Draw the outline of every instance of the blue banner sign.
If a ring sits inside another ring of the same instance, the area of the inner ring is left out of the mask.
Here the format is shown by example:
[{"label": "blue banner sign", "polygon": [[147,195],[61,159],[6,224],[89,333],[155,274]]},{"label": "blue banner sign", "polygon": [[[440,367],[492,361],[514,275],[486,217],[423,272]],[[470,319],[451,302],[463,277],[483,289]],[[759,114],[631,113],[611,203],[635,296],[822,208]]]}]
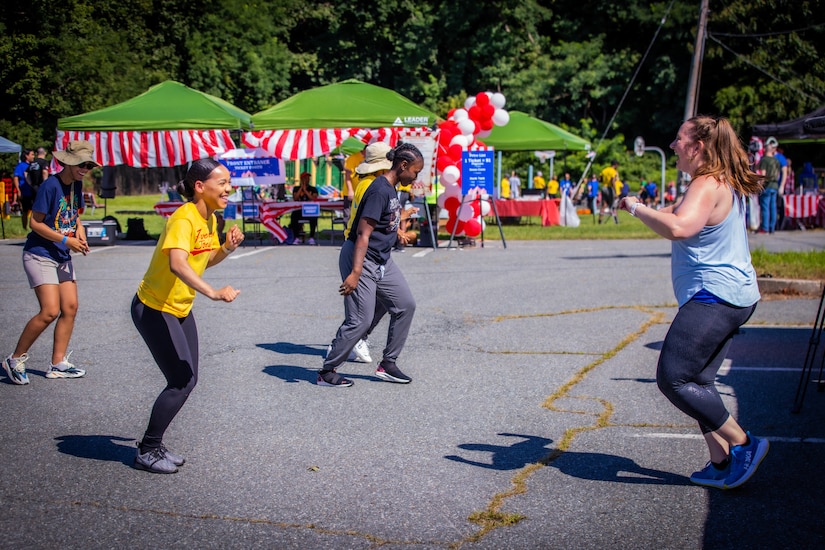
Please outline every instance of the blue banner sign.
[{"label": "blue banner sign", "polygon": [[464,151],[462,154],[462,170],[461,174],[462,186],[462,194],[466,195],[475,190],[492,196],[494,189],[494,151],[491,150],[487,151]]}]

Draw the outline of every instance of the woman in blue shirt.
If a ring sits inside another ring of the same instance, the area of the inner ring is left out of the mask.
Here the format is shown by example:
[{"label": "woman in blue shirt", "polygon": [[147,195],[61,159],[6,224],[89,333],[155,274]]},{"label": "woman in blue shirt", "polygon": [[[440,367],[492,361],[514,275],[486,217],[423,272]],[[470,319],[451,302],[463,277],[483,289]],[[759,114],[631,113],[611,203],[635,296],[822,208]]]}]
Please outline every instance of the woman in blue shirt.
[{"label": "woman in blue shirt", "polygon": [[88,171],[99,165],[94,159],[94,146],[87,141],[70,141],[65,150],[54,152],[54,156],[63,166],[63,170],[45,180],[38,191],[32,208],[31,229],[23,249],[23,264],[30,286],[34,289],[41,310],[27,322],[13,353],[3,360],[4,370],[14,384],[23,385],[30,383],[25,368],[29,349],[50,324],[56,320],[51,362],[45,376],[50,379],[79,378],[86,373],[69,362],[68,344],[72,334],[78,305],[76,278],[71,259],[71,252],[86,254],[88,250],[85,232],[78,213],[84,206],[81,181]]}]

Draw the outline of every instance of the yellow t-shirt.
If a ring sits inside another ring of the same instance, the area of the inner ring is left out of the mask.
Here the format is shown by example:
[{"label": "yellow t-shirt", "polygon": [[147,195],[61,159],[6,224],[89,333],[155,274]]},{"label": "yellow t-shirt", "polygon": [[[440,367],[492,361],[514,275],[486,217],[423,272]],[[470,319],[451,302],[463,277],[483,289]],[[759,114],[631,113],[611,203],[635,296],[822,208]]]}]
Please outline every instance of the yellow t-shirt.
[{"label": "yellow t-shirt", "polygon": [[503,177],[501,181],[501,198],[510,198],[510,192],[511,194],[510,186],[510,182],[507,177]]},{"label": "yellow t-shirt", "polygon": [[609,166],[603,169],[600,175],[602,185],[605,186],[614,185],[614,179],[617,179],[618,173],[616,169],[611,166]]},{"label": "yellow t-shirt", "polygon": [[359,183],[355,190],[350,212],[350,216],[344,234],[344,238],[347,239],[351,231],[351,226],[355,218],[361,200],[365,192],[369,186],[377,177],[379,173],[373,173],[360,176]]},{"label": "yellow t-shirt", "polygon": [[546,183],[545,179],[541,176],[535,176],[533,179],[534,188],[537,189],[543,189],[546,187]]},{"label": "yellow t-shirt", "polygon": [[158,241],[148,268],[138,288],[137,296],[147,306],[160,311],[170,313],[179,318],[186,317],[191,310],[196,292],[172,273],[169,263],[169,250],[175,248],[185,250],[189,253],[187,262],[198,275],[202,276],[207,266],[211,252],[221,246],[218,238],[216,219],[214,213],[208,221],[202,217],[193,203],[189,202],[181,206],[170,216]]},{"label": "yellow t-shirt", "polygon": [[558,195],[559,191],[559,182],[555,178],[551,178],[547,184],[547,193],[550,195]]},{"label": "yellow t-shirt", "polygon": [[[358,152],[347,157],[344,164],[345,171],[349,171],[350,175],[351,183],[353,187],[353,192],[357,187],[361,176],[355,172],[355,168],[365,160],[364,153],[362,152]],[[347,191],[345,187],[341,192],[346,196]]]}]

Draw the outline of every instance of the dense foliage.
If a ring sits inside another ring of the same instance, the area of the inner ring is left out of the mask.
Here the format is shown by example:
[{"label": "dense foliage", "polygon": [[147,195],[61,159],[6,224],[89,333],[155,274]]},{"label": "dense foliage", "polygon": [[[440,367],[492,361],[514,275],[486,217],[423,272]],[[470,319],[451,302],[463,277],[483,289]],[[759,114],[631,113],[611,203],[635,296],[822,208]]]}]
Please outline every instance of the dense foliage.
[{"label": "dense foliage", "polygon": [[[637,134],[665,150],[683,115],[700,5],[700,0],[627,0],[617,3],[598,0],[386,0],[367,4],[345,0],[134,0],[127,2],[107,0],[30,0],[0,10],[0,94],[0,134],[30,147],[52,143],[57,119],[122,102],[167,78],[226,99],[253,114],[307,88],[353,77],[395,90],[443,116],[468,95],[484,90],[502,91],[508,106],[561,125],[597,143],[606,134],[598,159],[625,154]],[[710,12],[698,112],[727,115],[746,138],[752,124],[797,117],[823,104],[825,93],[825,0],[710,0]],[[585,162],[580,154],[569,159],[576,169]],[[13,163],[4,157],[2,167],[7,170]],[[655,172],[659,159],[649,158]]]}]

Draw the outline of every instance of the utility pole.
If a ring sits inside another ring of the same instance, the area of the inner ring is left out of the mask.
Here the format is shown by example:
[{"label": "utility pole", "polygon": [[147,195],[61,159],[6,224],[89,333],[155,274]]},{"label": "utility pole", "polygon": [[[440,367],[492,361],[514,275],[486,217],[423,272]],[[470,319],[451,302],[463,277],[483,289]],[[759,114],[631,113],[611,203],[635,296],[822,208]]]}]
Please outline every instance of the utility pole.
[{"label": "utility pole", "polygon": [[[691,118],[697,114],[697,107],[705,45],[705,37],[707,21],[707,16],[709,9],[709,0],[701,0],[700,10],[694,52],[688,86],[684,116],[684,120]],[[679,171],[677,179],[677,194],[681,194],[681,189],[682,185],[688,178],[683,172]]]},{"label": "utility pole", "polygon": [[701,0],[701,4],[694,51],[687,93],[684,119],[686,120],[697,114],[697,105],[701,79],[702,67],[705,45],[705,39],[707,20],[707,16],[709,9],[709,0]]}]

